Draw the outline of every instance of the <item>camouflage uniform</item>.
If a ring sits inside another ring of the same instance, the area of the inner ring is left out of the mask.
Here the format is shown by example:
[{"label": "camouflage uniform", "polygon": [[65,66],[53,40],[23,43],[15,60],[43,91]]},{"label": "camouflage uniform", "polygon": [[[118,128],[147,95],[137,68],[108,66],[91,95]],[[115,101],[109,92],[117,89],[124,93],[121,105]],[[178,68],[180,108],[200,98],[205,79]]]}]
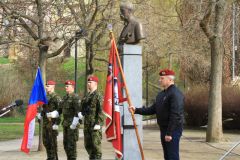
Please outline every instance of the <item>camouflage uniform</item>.
[{"label": "camouflage uniform", "polygon": [[95,91],[92,93],[88,93],[83,99],[81,103],[82,111],[82,113],[84,117],[84,144],[89,156],[89,159],[95,159],[93,160],[100,159],[101,159],[102,154],[101,150],[102,130],[95,130],[93,129],[95,124],[101,125],[102,127],[103,123],[102,102],[102,98],[98,92],[99,91]]},{"label": "camouflage uniform", "polygon": [[43,105],[43,109],[41,113],[41,114],[43,118],[43,143],[46,149],[47,155],[47,160],[55,160],[57,156],[57,138],[58,132],[57,130],[53,130],[52,127],[55,123],[55,125],[59,125],[60,123],[60,118],[49,119],[46,117],[46,113],[51,112],[55,110],[59,109],[59,105],[61,101],[60,97],[54,93],[46,95],[48,99],[48,103],[47,105]]},{"label": "camouflage uniform", "polygon": [[67,155],[67,159],[70,160],[76,160],[77,156],[76,145],[77,147],[76,141],[78,141],[79,135],[78,127],[75,129],[70,129],[70,124],[71,126],[74,117],[77,117],[78,112],[80,112],[80,99],[78,95],[74,93],[70,94],[68,94],[63,97],[62,104],[61,102],[59,113],[61,114],[62,112],[63,116],[63,123],[62,121],[63,129],[63,139],[64,149]]}]

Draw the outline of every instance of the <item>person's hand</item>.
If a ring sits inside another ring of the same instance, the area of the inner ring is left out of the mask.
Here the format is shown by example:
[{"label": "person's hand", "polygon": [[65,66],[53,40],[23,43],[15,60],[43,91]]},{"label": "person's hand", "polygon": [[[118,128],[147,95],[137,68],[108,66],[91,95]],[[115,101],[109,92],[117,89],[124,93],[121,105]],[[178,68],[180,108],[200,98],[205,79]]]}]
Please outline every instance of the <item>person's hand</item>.
[{"label": "person's hand", "polygon": [[95,126],[94,124],[94,130],[100,130],[101,128],[101,126],[96,124]]},{"label": "person's hand", "polygon": [[52,127],[53,130],[58,130],[59,126],[58,128],[58,125],[54,124]]},{"label": "person's hand", "polygon": [[76,129],[76,127],[79,121],[79,117],[74,117],[71,125],[70,126],[71,129]]},{"label": "person's hand", "polygon": [[47,118],[58,118],[59,116],[58,110],[57,112],[56,110],[48,113],[46,113]]},{"label": "person's hand", "polygon": [[41,120],[41,116],[42,118],[41,113],[37,113],[37,116],[38,120]]},{"label": "person's hand", "polygon": [[129,112],[133,112],[134,114],[136,107],[132,106],[131,106],[128,107]]},{"label": "person's hand", "polygon": [[79,119],[81,119],[81,121],[83,117],[82,112],[79,112],[78,115]]},{"label": "person's hand", "polygon": [[170,142],[172,140],[172,136],[166,135],[165,137],[165,141],[168,142]]},{"label": "person's hand", "polygon": [[74,130],[75,128],[76,130],[76,125],[71,124],[70,127],[70,129]]}]

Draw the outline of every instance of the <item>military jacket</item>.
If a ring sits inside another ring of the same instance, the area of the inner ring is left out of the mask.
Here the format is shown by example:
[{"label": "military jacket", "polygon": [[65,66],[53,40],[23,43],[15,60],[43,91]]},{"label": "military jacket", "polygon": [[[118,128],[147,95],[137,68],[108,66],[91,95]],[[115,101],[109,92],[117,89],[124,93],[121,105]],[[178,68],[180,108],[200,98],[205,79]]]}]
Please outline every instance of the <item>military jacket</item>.
[{"label": "military jacket", "polygon": [[82,109],[82,113],[84,117],[84,123],[85,127],[86,125],[90,126],[89,125],[93,127],[96,123],[97,124],[102,126],[103,125],[103,121],[102,104],[102,97],[97,90],[91,93],[88,93],[82,100],[81,105]]},{"label": "military jacket", "polygon": [[61,120],[59,119],[61,118],[55,118],[51,119],[51,121],[46,117],[46,113],[51,112],[55,110],[58,110],[59,108],[59,106],[61,102],[61,98],[54,92],[51,94],[47,94],[48,104],[44,104],[43,106],[43,110],[42,110],[41,114],[43,117],[43,126],[46,126],[50,124],[51,122],[52,126],[54,124],[59,125]]},{"label": "military jacket", "polygon": [[74,93],[70,94],[68,94],[64,96],[62,102],[60,106],[59,113],[63,115],[63,121],[62,123],[64,127],[67,127],[71,125],[74,117],[77,117],[79,112],[81,112],[80,103],[80,99],[78,95]]}]

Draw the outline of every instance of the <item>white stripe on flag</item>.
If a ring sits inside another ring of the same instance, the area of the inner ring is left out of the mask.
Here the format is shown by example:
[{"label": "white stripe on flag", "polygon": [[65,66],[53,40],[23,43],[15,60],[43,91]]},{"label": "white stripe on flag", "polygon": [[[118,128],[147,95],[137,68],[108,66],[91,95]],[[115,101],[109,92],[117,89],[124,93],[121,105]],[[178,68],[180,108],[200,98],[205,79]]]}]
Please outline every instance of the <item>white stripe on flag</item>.
[{"label": "white stripe on flag", "polygon": [[30,149],[32,147],[34,135],[35,127],[35,119],[33,119],[29,124],[28,136],[28,140],[27,147],[28,148]]}]

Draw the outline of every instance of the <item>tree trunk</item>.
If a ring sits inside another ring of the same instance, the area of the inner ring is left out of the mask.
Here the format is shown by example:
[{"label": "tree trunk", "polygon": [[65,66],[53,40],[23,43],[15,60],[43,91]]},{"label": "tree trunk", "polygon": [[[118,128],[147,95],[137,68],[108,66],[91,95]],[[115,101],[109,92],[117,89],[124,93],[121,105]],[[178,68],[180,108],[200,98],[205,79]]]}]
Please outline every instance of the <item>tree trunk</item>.
[{"label": "tree trunk", "polygon": [[[44,46],[40,46],[39,49],[39,65],[41,70],[43,82],[45,85],[46,79],[46,61],[47,63],[46,55],[48,50],[48,46],[42,45]],[[43,139],[42,131],[43,121],[42,118],[39,124],[39,138],[38,151],[42,151],[43,149],[43,142],[42,137]]]},{"label": "tree trunk", "polygon": [[40,49],[39,60],[39,65],[41,70],[42,76],[42,78],[45,85],[46,79],[46,65],[47,59],[46,58],[48,47],[49,46],[45,46],[43,47],[38,47],[40,48],[39,51]]},{"label": "tree trunk", "polygon": [[212,39],[210,43],[211,45],[211,75],[209,104],[208,111],[208,124],[206,137],[206,141],[209,142],[216,142],[221,141],[222,137],[223,137],[222,124],[222,72],[223,56],[222,43],[222,39],[219,37],[215,37],[217,38]]},{"label": "tree trunk", "polygon": [[206,141],[209,142],[217,142],[221,141],[223,137],[222,122],[222,81],[223,61],[224,49],[222,37],[223,33],[224,17],[225,12],[226,4],[225,0],[220,0],[216,1],[212,1],[208,3],[212,3],[214,5],[212,9],[213,9],[212,12],[215,11],[215,16],[213,20],[213,28],[212,33],[205,35],[208,35],[209,40],[211,47],[211,79],[210,86],[208,114],[208,125],[206,137]]}]

